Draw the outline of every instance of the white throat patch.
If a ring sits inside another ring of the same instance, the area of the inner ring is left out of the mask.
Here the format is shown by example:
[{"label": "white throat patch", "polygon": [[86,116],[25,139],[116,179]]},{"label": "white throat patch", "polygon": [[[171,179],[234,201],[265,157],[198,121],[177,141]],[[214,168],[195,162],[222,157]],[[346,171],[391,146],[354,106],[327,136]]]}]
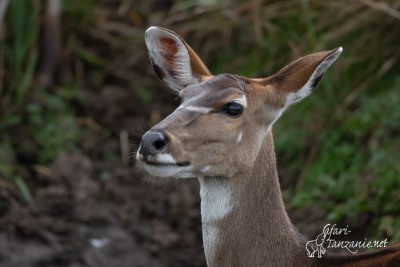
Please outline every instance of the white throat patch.
[{"label": "white throat patch", "polygon": [[227,182],[222,178],[209,178],[199,177],[200,186],[201,208],[201,215],[203,223],[214,222],[223,218],[229,213],[232,209],[233,204],[231,200],[231,191]]},{"label": "white throat patch", "polygon": [[231,190],[227,181],[223,178],[211,178],[199,177],[200,186],[201,208],[201,214],[203,229],[203,243],[207,262],[210,266],[214,259],[216,243],[217,243],[219,231],[216,225],[214,225],[215,222],[222,219],[229,214],[233,206],[231,194]]}]

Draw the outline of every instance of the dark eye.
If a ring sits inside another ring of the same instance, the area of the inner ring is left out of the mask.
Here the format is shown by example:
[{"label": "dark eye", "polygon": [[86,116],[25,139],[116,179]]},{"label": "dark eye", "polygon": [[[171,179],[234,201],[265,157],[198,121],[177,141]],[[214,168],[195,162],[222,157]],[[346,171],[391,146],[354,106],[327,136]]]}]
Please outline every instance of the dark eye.
[{"label": "dark eye", "polygon": [[243,106],[240,104],[233,102],[229,102],[223,106],[222,111],[226,114],[233,117],[238,117],[242,114],[243,110]]}]

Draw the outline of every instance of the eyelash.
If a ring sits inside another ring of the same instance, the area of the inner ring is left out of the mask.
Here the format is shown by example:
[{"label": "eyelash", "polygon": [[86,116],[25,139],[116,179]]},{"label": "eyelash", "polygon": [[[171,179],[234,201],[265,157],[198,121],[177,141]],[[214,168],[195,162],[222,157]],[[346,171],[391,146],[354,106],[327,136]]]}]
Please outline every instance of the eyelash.
[{"label": "eyelash", "polygon": [[174,98],[174,102],[176,102],[180,104],[182,102],[180,97],[178,96],[177,96]]},{"label": "eyelash", "polygon": [[244,107],[240,104],[235,102],[228,102],[222,107],[221,111],[225,114],[231,117],[236,118],[241,116],[243,112]]}]

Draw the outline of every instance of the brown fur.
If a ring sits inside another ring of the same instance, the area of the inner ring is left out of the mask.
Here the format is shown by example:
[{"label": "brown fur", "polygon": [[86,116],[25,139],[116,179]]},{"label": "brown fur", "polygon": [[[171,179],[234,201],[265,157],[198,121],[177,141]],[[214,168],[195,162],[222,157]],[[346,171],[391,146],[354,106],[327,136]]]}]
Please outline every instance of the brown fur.
[{"label": "brown fur", "polygon": [[[337,50],[334,50],[316,53],[301,58],[291,63],[274,75],[262,81],[262,85],[272,84],[281,90],[288,92],[296,91],[305,85],[311,75],[316,68],[325,58]],[[323,77],[321,76],[319,79]]]},{"label": "brown fur", "polygon": [[230,215],[214,225],[223,231],[216,254],[215,258],[208,262],[209,266],[292,266],[355,267],[388,267],[400,266],[400,246],[386,248],[371,252],[343,256],[326,254],[321,258],[308,258],[305,247],[306,243],[301,235],[292,224],[287,216],[282,198],[277,174],[272,134],[270,130],[264,140],[263,147],[258,155],[254,166],[250,170],[246,169],[230,181],[235,189],[234,194],[235,202],[240,203]]},{"label": "brown fur", "polygon": [[[208,188],[217,184],[229,190],[232,207],[224,217],[212,220],[203,220],[203,231],[205,239],[212,237],[211,233],[215,230],[217,238],[204,243],[208,266],[224,267],[229,266],[351,266],[361,267],[384,266],[400,266],[400,246],[355,255],[337,256],[326,254],[321,258],[308,258],[306,248],[306,242],[288,218],[282,198],[277,171],[271,127],[288,104],[288,95],[298,91],[310,80],[310,91],[316,87],[324,72],[315,72],[331,55],[338,56],[338,49],[309,55],[293,62],[273,76],[263,79],[253,79],[227,74],[212,76],[202,61],[189,46],[181,39],[185,45],[190,56],[191,70],[195,77],[200,77],[199,82],[181,89],[182,106],[150,130],[162,132],[168,137],[169,145],[166,152],[178,162],[189,162],[194,176],[201,177],[202,186]],[[245,95],[248,104],[241,116],[237,118],[228,117],[219,110],[227,101]],[[185,107],[197,107],[210,112],[202,112],[195,109],[185,109]],[[165,49],[170,50],[168,43]],[[157,61],[152,64],[157,67]]]},{"label": "brown fur", "polygon": [[313,265],[313,259],[307,257],[305,243],[291,223],[286,213],[282,199],[277,174],[273,144],[272,134],[269,130],[263,145],[252,167],[244,169],[233,178],[227,181],[234,189],[232,193],[236,205],[233,211],[225,218],[214,224],[221,232],[219,245],[216,249],[216,254],[214,258],[208,259],[208,266],[291,266],[309,266]]},{"label": "brown fur", "polygon": [[193,75],[200,79],[201,80],[205,78],[205,77],[212,76],[212,74],[211,74],[206,66],[193,50],[190,46],[185,43],[186,46],[188,50],[190,58],[190,63],[192,70]]}]

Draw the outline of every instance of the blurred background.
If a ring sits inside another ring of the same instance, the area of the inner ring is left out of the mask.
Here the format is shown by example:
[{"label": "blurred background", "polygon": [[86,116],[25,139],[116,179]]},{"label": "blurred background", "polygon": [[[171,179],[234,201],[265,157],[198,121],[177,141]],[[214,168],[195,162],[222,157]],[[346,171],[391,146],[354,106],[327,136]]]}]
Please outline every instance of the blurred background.
[{"label": "blurred background", "polygon": [[167,27],[181,35],[200,55],[214,74],[227,72],[253,77],[266,77],[302,55],[343,46],[344,53],[330,69],[313,95],[286,112],[274,128],[278,165],[285,202],[291,218],[307,238],[315,237],[327,223],[349,226],[353,239],[370,240],[388,238],[390,245],[400,240],[400,0],[317,1],[159,0],[140,1],[136,0],[0,0],[0,266],[94,266],[205,266],[201,240],[198,187],[197,181],[187,181],[161,186],[154,186],[144,182],[143,173],[136,171],[131,156],[145,131],[172,111],[178,105],[153,74],[144,42],[144,31],[151,25]]}]

